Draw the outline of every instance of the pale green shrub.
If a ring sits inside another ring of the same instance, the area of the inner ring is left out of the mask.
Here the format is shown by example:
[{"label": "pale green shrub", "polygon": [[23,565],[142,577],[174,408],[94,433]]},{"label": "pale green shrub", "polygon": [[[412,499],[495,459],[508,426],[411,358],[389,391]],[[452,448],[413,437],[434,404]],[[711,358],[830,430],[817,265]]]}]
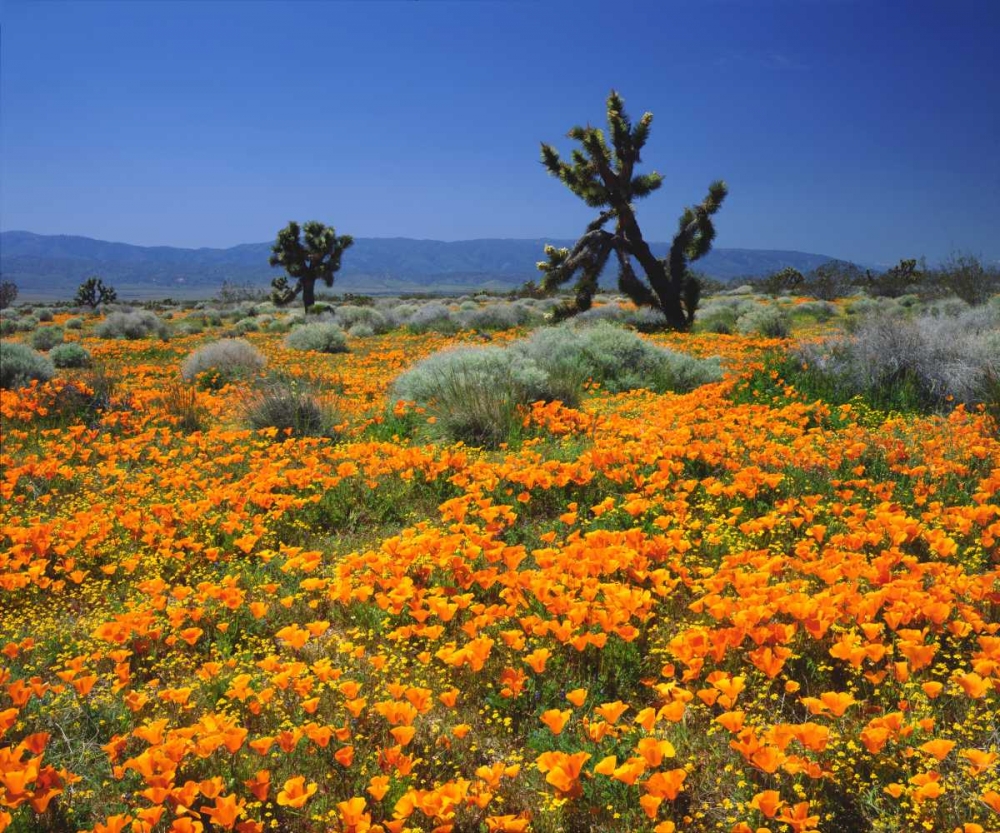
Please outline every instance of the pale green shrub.
[{"label": "pale green shrub", "polygon": [[57,344],[49,352],[49,356],[56,368],[79,368],[89,366],[91,359],[90,353],[80,345],[74,342]]},{"label": "pale green shrub", "polygon": [[238,380],[247,378],[261,371],[266,366],[266,359],[258,349],[244,339],[225,339],[204,345],[187,357],[182,364],[181,371],[182,377],[188,381],[199,380],[211,387],[218,388]]},{"label": "pale green shrub", "polygon": [[26,386],[33,380],[44,381],[51,379],[55,372],[54,364],[47,358],[26,345],[16,342],[0,341],[0,388],[14,389]]},{"label": "pale green shrub", "polygon": [[35,331],[31,337],[31,344],[34,349],[45,352],[50,350],[55,346],[63,342],[64,338],[64,332],[62,328],[54,326],[43,327]]},{"label": "pale green shrub", "polygon": [[337,324],[326,322],[318,322],[300,326],[293,329],[285,339],[286,346],[291,349],[301,351],[309,351],[327,353],[339,353],[348,351],[345,333]]},{"label": "pale green shrub", "polygon": [[736,323],[737,331],[743,335],[759,335],[771,338],[783,338],[789,335],[791,328],[790,320],[786,312],[773,306],[759,306],[740,316]]},{"label": "pale green shrub", "polygon": [[165,339],[169,337],[169,326],[149,310],[112,311],[98,326],[96,330],[98,337],[108,339],[120,339],[135,340],[144,338],[155,337]]}]

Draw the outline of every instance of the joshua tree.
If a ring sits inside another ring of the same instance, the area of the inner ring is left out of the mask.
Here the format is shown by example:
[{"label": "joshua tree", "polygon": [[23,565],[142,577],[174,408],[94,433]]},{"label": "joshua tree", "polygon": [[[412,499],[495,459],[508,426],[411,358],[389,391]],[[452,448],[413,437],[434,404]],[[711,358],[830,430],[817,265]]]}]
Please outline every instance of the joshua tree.
[{"label": "joshua tree", "polygon": [[82,306],[86,305],[94,309],[103,303],[114,303],[117,299],[117,293],[113,288],[104,284],[101,278],[94,276],[84,281],[78,288],[75,298],[75,303]]},{"label": "joshua tree", "polygon": [[[287,275],[275,279],[272,283],[272,299],[276,304],[283,305],[290,303],[301,293],[306,311],[315,303],[315,282],[320,279],[328,287],[332,287],[335,273],[340,269],[342,252],[353,244],[353,238],[348,235],[337,236],[334,228],[315,221],[306,222],[302,228],[304,240],[300,239],[300,228],[297,222],[291,221],[286,227],[279,231],[269,261],[270,265],[283,267]],[[288,277],[296,280],[294,286],[289,284]]]},{"label": "joshua tree", "polygon": [[2,281],[0,284],[0,309],[5,309],[11,306],[14,302],[18,294],[18,288],[15,283],[8,281]]},{"label": "joshua tree", "polygon": [[[633,203],[658,189],[663,182],[659,173],[635,174],[634,167],[641,161],[640,152],[648,138],[653,115],[646,111],[634,127],[624,109],[624,101],[614,90],[607,99],[607,118],[611,142],[610,148],[600,128],[575,126],[567,135],[583,146],[572,151],[572,163],[563,162],[554,147],[541,143],[542,162],[551,174],[559,178],[571,191],[600,212],[571,250],[545,246],[546,260],[537,265],[544,274],[541,287],[549,292],[578,275],[575,300],[556,311],[563,318],[589,308],[601,273],[613,251],[619,263],[619,288],[638,305],[661,310],[670,329],[685,330],[692,325],[701,292],[700,282],[689,270],[689,264],[709,252],[715,233],[712,217],[719,209],[727,193],[727,185],[721,180],[711,184],[706,199],[699,205],[683,210],[667,259],[656,259],[640,231]],[[647,283],[642,282],[631,265],[634,257],[646,275]],[[603,228],[614,220],[614,231]]]}]

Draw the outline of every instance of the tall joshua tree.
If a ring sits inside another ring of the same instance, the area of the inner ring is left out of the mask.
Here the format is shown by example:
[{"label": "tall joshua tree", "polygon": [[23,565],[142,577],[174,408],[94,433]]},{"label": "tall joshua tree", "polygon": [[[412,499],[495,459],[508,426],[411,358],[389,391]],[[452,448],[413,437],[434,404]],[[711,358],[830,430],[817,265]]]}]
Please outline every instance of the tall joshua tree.
[{"label": "tall joshua tree", "polygon": [[[270,266],[282,266],[287,274],[272,280],[272,300],[279,305],[289,304],[301,293],[306,311],[315,303],[315,283],[320,280],[328,287],[332,287],[335,273],[340,269],[342,253],[354,243],[353,238],[348,235],[337,236],[334,228],[315,221],[306,222],[300,230],[298,222],[292,221],[279,231],[269,259]],[[290,285],[288,278],[296,280],[295,285]]]},{"label": "tall joshua tree", "polygon": [[[544,275],[540,285],[549,292],[577,276],[575,300],[557,310],[557,317],[564,318],[589,308],[601,272],[613,252],[619,264],[619,288],[638,305],[661,310],[670,329],[687,330],[693,322],[701,291],[698,280],[689,270],[689,264],[708,253],[716,233],[712,219],[728,193],[724,181],[713,182],[703,203],[683,210],[667,259],[656,259],[640,231],[633,203],[660,188],[663,179],[659,173],[636,174],[634,170],[649,135],[653,115],[647,111],[634,126],[626,113],[622,97],[612,89],[607,101],[607,116],[611,146],[600,128],[575,126],[567,135],[583,147],[572,151],[572,163],[564,162],[553,147],[542,142],[541,151],[543,165],[588,205],[601,211],[572,249],[544,247],[548,260],[537,264]],[[636,274],[630,259],[637,260],[646,276],[645,284]],[[614,220],[613,231],[604,227]]]}]

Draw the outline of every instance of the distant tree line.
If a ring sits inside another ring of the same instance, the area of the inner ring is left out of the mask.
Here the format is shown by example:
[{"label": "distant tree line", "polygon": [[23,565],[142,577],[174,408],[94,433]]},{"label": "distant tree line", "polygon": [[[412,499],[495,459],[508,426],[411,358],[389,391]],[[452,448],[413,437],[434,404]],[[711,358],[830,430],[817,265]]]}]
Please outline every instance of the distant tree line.
[{"label": "distant tree line", "polygon": [[927,267],[925,259],[902,259],[897,264],[882,272],[864,269],[850,262],[832,260],[805,274],[789,267],[760,278],[749,278],[745,282],[761,293],[772,295],[802,295],[824,300],[833,300],[861,291],[873,297],[897,298],[906,295],[916,295],[926,299],[955,296],[973,306],[985,303],[993,295],[1000,292],[1000,269],[995,265],[984,265],[979,258],[968,254],[955,254],[936,268]]}]

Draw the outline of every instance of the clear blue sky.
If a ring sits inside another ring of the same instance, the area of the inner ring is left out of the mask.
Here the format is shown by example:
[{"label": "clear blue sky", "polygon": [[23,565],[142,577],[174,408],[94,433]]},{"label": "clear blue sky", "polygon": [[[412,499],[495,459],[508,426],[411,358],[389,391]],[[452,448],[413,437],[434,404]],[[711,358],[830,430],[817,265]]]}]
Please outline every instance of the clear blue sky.
[{"label": "clear blue sky", "polygon": [[732,194],[717,219],[717,246],[796,249],[878,263],[922,254],[934,260],[959,250],[1000,259],[1000,1],[820,0],[721,2],[305,2],[117,2],[1,0],[0,113],[0,228],[81,235],[147,245],[223,246],[268,240],[290,219],[319,219],[356,236],[404,236],[451,240],[484,237],[578,236],[593,214],[540,166],[538,144],[543,139],[568,152],[567,129],[577,122],[602,122],[604,97],[612,86],[621,91],[634,117],[649,109],[656,115],[644,160],[667,178],[663,189],[641,204],[639,218],[648,239],[669,240],[682,205],[701,200],[711,179],[726,178]]}]

